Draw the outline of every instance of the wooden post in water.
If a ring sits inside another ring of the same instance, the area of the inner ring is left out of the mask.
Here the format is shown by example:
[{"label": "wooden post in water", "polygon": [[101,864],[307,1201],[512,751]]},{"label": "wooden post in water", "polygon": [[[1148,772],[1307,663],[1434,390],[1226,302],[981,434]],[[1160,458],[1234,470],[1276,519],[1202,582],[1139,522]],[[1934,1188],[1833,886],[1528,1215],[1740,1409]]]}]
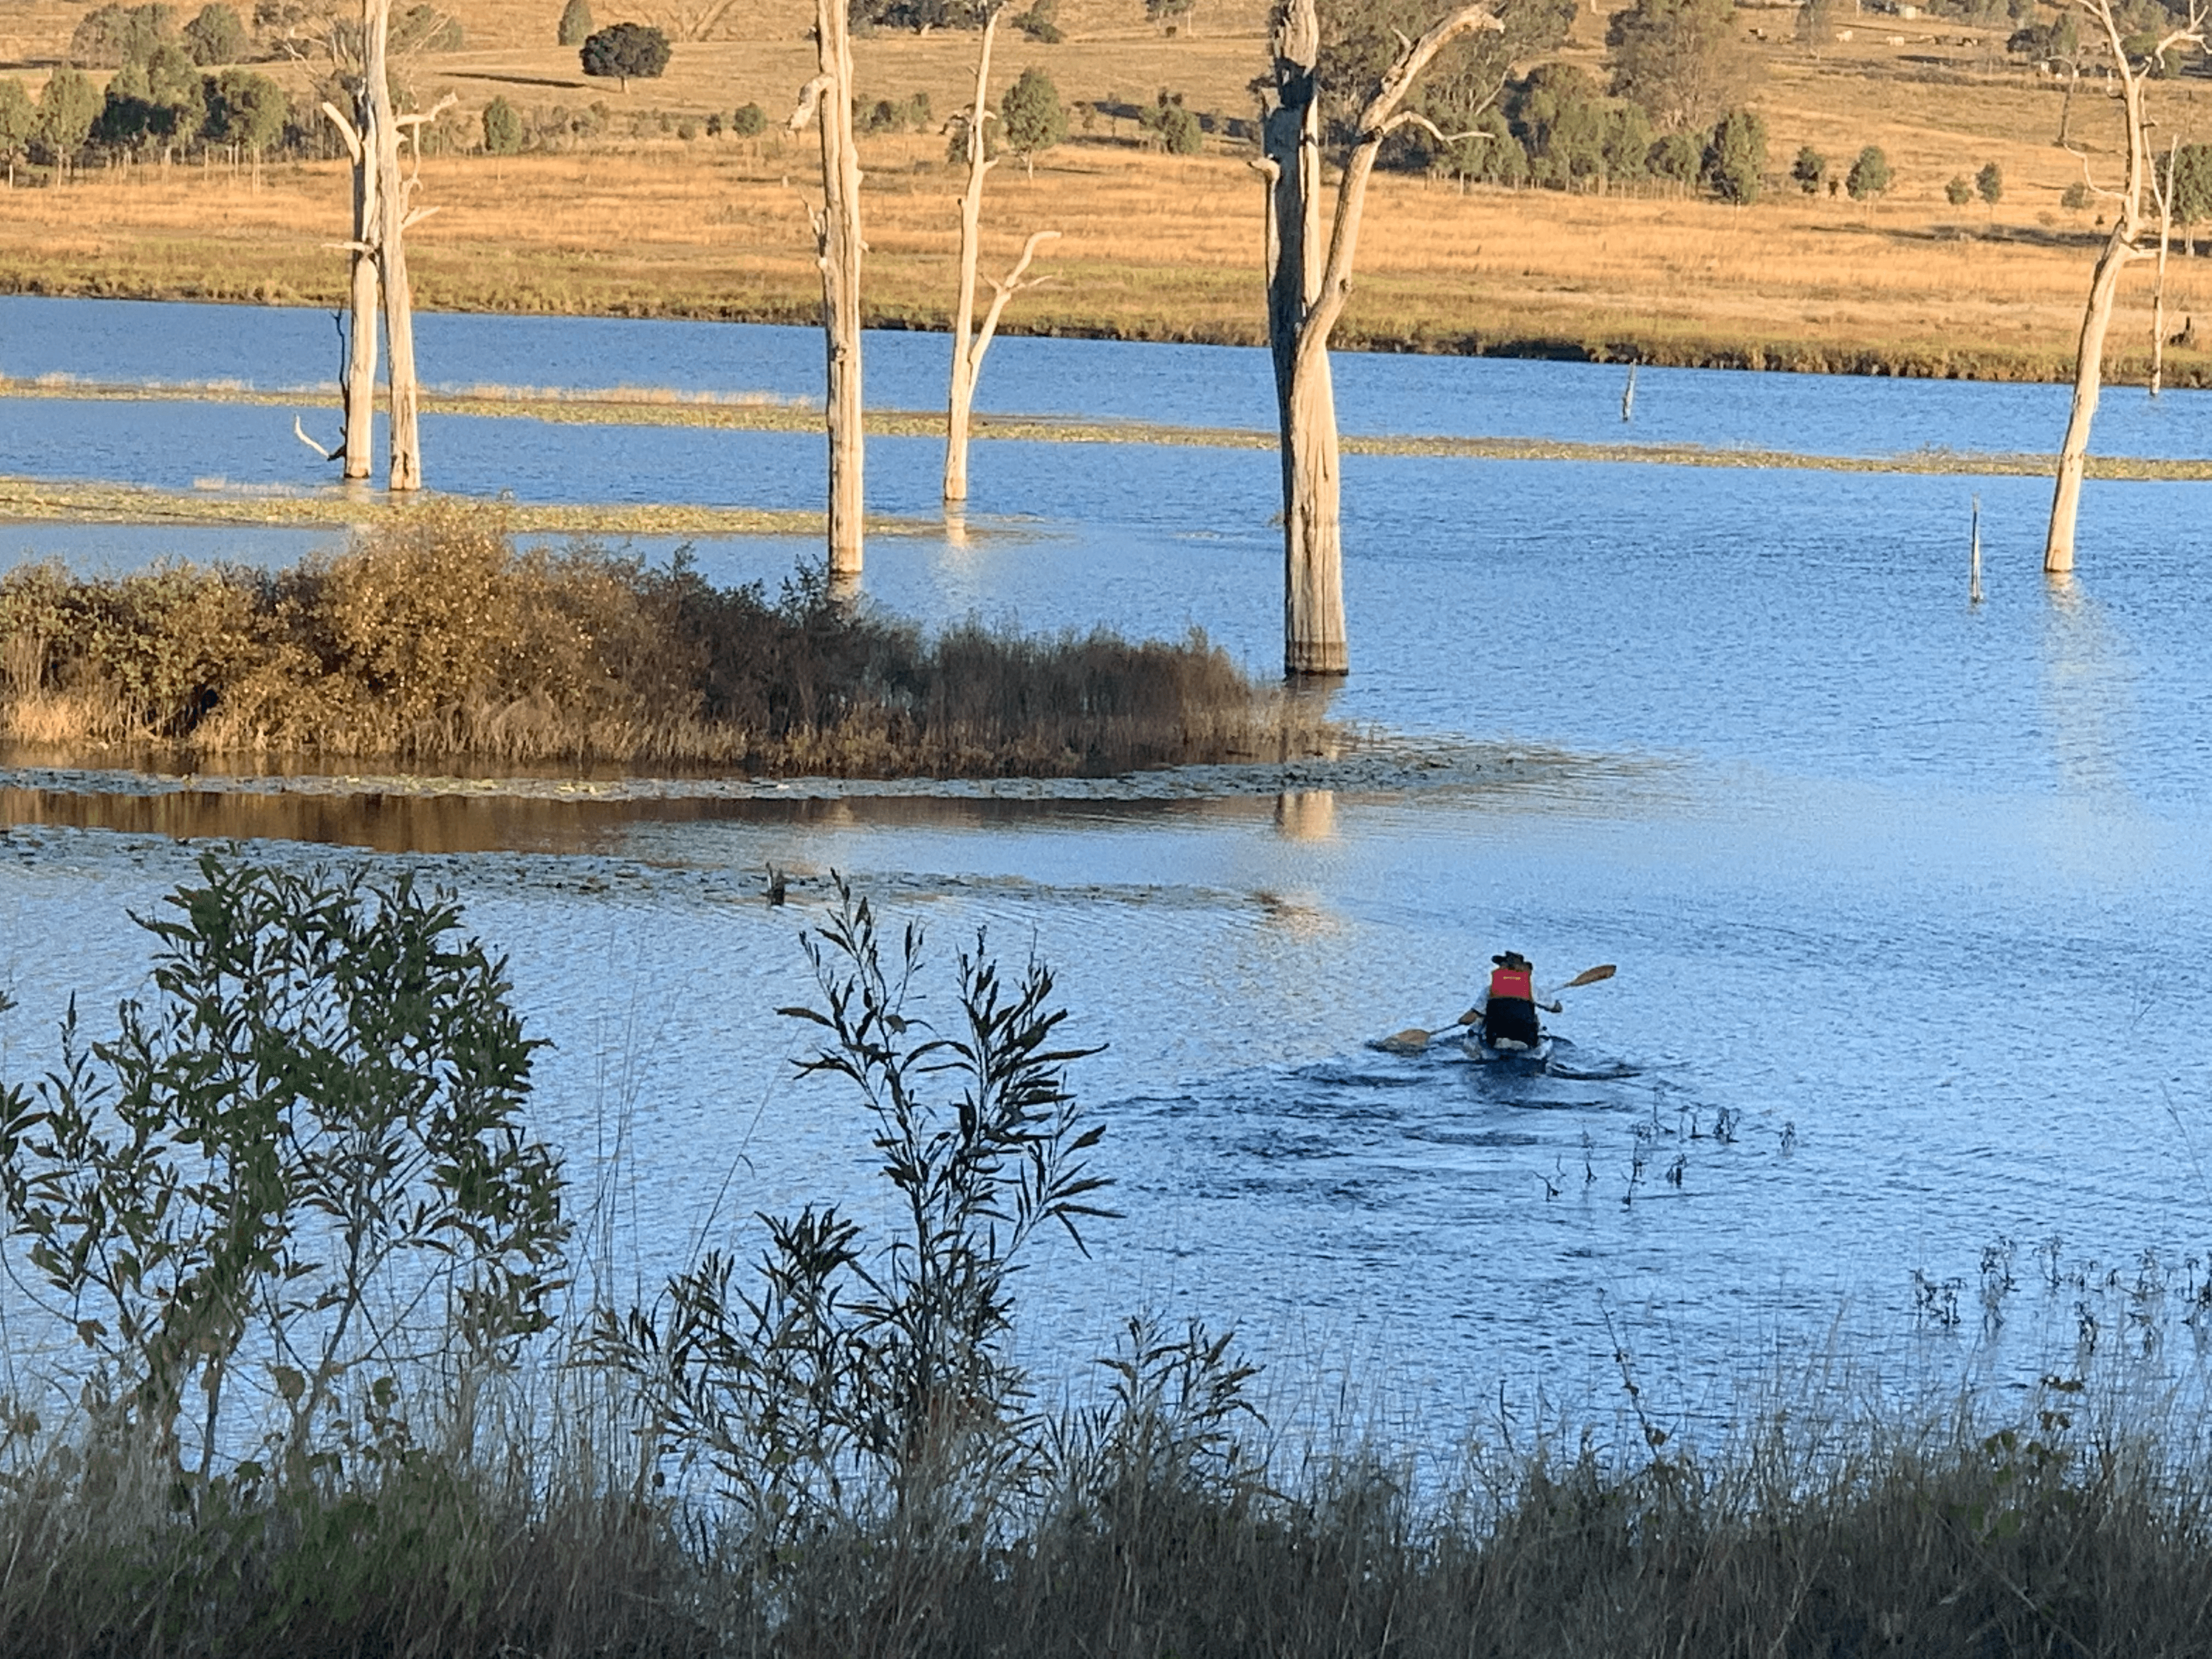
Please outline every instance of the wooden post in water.
[{"label": "wooden post in water", "polygon": [[1621,403],[1621,420],[1625,424],[1632,422],[1638,365],[1632,362],[1629,366]]},{"label": "wooden post in water", "polygon": [[1978,605],[1983,602],[1981,539],[1979,532],[1979,501],[1978,494],[1972,497],[1972,505],[1970,559],[1970,605]]}]

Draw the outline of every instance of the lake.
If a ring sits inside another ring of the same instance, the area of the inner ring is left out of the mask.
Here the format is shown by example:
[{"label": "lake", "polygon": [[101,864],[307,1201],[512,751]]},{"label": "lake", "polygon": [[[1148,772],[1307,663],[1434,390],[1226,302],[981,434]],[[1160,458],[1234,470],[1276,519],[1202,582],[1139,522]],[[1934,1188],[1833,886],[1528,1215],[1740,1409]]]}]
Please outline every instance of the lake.
[{"label": "lake", "polygon": [[[2042,480],[1349,456],[1344,468],[1352,673],[1334,712],[1446,759],[1438,784],[1322,792],[1308,776],[1188,788],[1148,780],[1087,790],[788,787],[742,799],[425,794],[416,786],[269,794],[9,769],[0,900],[14,1074],[43,1065],[69,993],[95,1011],[144,986],[146,943],[126,920],[189,871],[190,837],[253,836],[269,857],[409,863],[459,890],[473,926],[507,953],[545,1056],[537,1109],[581,1186],[614,1195],[624,1290],[685,1259],[701,1233],[823,1194],[868,1201],[860,1118],[829,1088],[793,1080],[799,1034],[771,1010],[810,995],[798,938],[841,871],[896,919],[922,921],[940,963],[975,933],[1055,965],[1078,1038],[1109,1046],[1076,1070],[1127,1216],[1038,1263],[1026,1336],[1048,1374],[1079,1367],[1139,1304],[1234,1325],[1294,1393],[1346,1371],[1441,1436],[1506,1394],[1613,1408],[1617,1334],[1650,1397],[1714,1421],[1808,1352],[1911,1383],[2015,1379],[2075,1362],[2084,1334],[2193,1377],[2198,1352],[2181,1318],[2212,1255],[2212,604],[2204,574],[2212,485],[2091,483],[2074,581],[2041,577]],[[900,535],[869,547],[870,599],[935,623],[979,612],[1038,628],[1204,629],[1262,672],[1279,659],[1280,550],[1271,455],[1162,445],[979,443],[968,537]],[[2054,447],[2061,389],[1645,370],[1632,436],[1820,453]],[[446,417],[425,422],[426,472],[442,487],[548,500],[816,504],[818,438]],[[424,317],[422,363],[432,384],[661,385],[796,398],[813,392],[819,343],[805,331],[702,325]],[[0,299],[0,372],[295,386],[331,375],[329,319],[318,313]],[[276,408],[0,398],[0,471],[189,485],[194,477],[312,484],[321,473]],[[1617,439],[1620,371],[1579,365],[1340,356],[1346,430]],[[1260,427],[1272,407],[1260,353],[1006,338],[982,383],[990,409]],[[1413,1057],[1374,1052],[1370,1038],[1451,1018],[1509,945],[1553,978],[1617,962],[1615,980],[1571,993],[1554,1075],[1506,1077],[1445,1048]],[[2197,455],[2212,447],[2212,398],[2112,389],[2094,448]],[[166,546],[204,558],[234,532],[8,526],[0,550],[127,566]],[[878,439],[868,453],[872,509],[933,514],[937,446]],[[929,407],[944,341],[872,336],[871,401]],[[779,580],[811,544],[771,538],[702,547],[716,579]],[[1984,1328],[1982,1262],[2010,1242],[2003,1328]],[[1988,599],[1967,603],[1967,521],[1980,496]],[[244,557],[291,557],[302,540],[235,536]],[[763,900],[769,865],[796,872],[789,905]]]}]

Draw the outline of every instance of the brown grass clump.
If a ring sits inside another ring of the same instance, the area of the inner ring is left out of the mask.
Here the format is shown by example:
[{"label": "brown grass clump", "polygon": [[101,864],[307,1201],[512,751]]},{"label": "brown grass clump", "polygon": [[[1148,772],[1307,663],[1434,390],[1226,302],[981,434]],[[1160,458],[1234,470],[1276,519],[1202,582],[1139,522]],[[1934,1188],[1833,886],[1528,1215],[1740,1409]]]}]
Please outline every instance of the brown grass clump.
[{"label": "brown grass clump", "polygon": [[518,550],[498,508],[431,502],[372,532],[350,551],[277,573],[178,565],[116,579],[79,579],[52,564],[19,568],[0,580],[0,732],[21,741],[70,746],[161,744],[198,753],[465,759],[514,765],[603,762],[700,764],[763,773],[1067,775],[1306,751],[1322,733],[1287,726],[1275,702],[1199,634],[1176,643],[1128,641],[1106,632],[1039,639],[969,623],[928,640],[913,626],[842,601],[805,572],[773,600],[757,586],[718,590],[681,560],[662,570],[588,546]]}]

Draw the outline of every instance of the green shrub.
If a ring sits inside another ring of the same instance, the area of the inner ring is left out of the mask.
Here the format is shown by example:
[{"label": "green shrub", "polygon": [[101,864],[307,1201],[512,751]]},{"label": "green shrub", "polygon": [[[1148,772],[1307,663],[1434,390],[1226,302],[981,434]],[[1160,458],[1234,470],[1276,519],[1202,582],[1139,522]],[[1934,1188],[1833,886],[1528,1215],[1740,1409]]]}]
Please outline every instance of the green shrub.
[{"label": "green shrub", "polygon": [[1766,154],[1766,135],[1763,119],[1752,111],[1738,110],[1725,115],[1714,129],[1703,159],[1703,175],[1721,198],[1741,205],[1755,201],[1760,191]]},{"label": "green shrub", "polygon": [[750,102],[738,107],[733,113],[731,130],[734,135],[742,137],[757,137],[765,131],[767,123],[764,112],[757,103]]},{"label": "green shrub", "polygon": [[1808,145],[1802,146],[1792,164],[1790,176],[1806,196],[1818,196],[1826,180],[1827,167],[1826,158]]},{"label": "green shrub", "polygon": [[660,28],[623,21],[592,33],[584,42],[580,53],[582,72],[588,76],[617,79],[625,92],[629,78],[658,78],[664,74],[672,53],[666,35]]},{"label": "green shrub", "polygon": [[594,31],[592,15],[588,0],[567,0],[557,25],[556,44],[562,47],[580,48]]},{"label": "green shrub", "polygon": [[1063,142],[1067,133],[1066,113],[1050,76],[1033,66],[1025,70],[1002,96],[1000,109],[1000,134],[1007,148],[1022,159],[1026,173],[1032,173],[1035,155]]},{"label": "green shrub", "polygon": [[512,155],[519,153],[524,149],[525,131],[522,117],[504,97],[494,97],[482,112],[482,133],[484,149],[494,155]]},{"label": "green shrub", "polygon": [[1844,181],[1846,191],[1855,200],[1869,200],[1886,193],[1892,185],[1892,173],[1885,154],[1879,146],[1869,145],[1863,149],[1855,161]]},{"label": "green shrub", "polygon": [[192,62],[200,67],[216,67],[243,62],[252,50],[251,38],[236,12],[228,4],[207,4],[182,30],[182,42]]},{"label": "green shrub", "polygon": [[1163,88],[1154,106],[1139,112],[1139,125],[1156,135],[1166,152],[1174,155],[1197,155],[1202,149],[1202,130],[1197,116],[1185,106],[1184,94]]}]

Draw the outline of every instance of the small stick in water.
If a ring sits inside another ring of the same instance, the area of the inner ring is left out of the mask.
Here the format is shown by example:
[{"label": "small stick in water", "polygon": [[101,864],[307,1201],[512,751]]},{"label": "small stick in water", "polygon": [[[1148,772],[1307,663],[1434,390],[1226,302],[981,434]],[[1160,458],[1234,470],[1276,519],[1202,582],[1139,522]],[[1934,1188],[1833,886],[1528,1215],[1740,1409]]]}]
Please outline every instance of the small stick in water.
[{"label": "small stick in water", "polygon": [[1632,422],[1636,386],[1637,365],[1632,362],[1629,367],[1621,402],[1621,419],[1624,423]]},{"label": "small stick in water", "polygon": [[1981,579],[1982,556],[1979,530],[1979,501],[1978,494],[1972,497],[1970,559],[1970,605],[1979,605],[1983,600],[1984,595]]}]

